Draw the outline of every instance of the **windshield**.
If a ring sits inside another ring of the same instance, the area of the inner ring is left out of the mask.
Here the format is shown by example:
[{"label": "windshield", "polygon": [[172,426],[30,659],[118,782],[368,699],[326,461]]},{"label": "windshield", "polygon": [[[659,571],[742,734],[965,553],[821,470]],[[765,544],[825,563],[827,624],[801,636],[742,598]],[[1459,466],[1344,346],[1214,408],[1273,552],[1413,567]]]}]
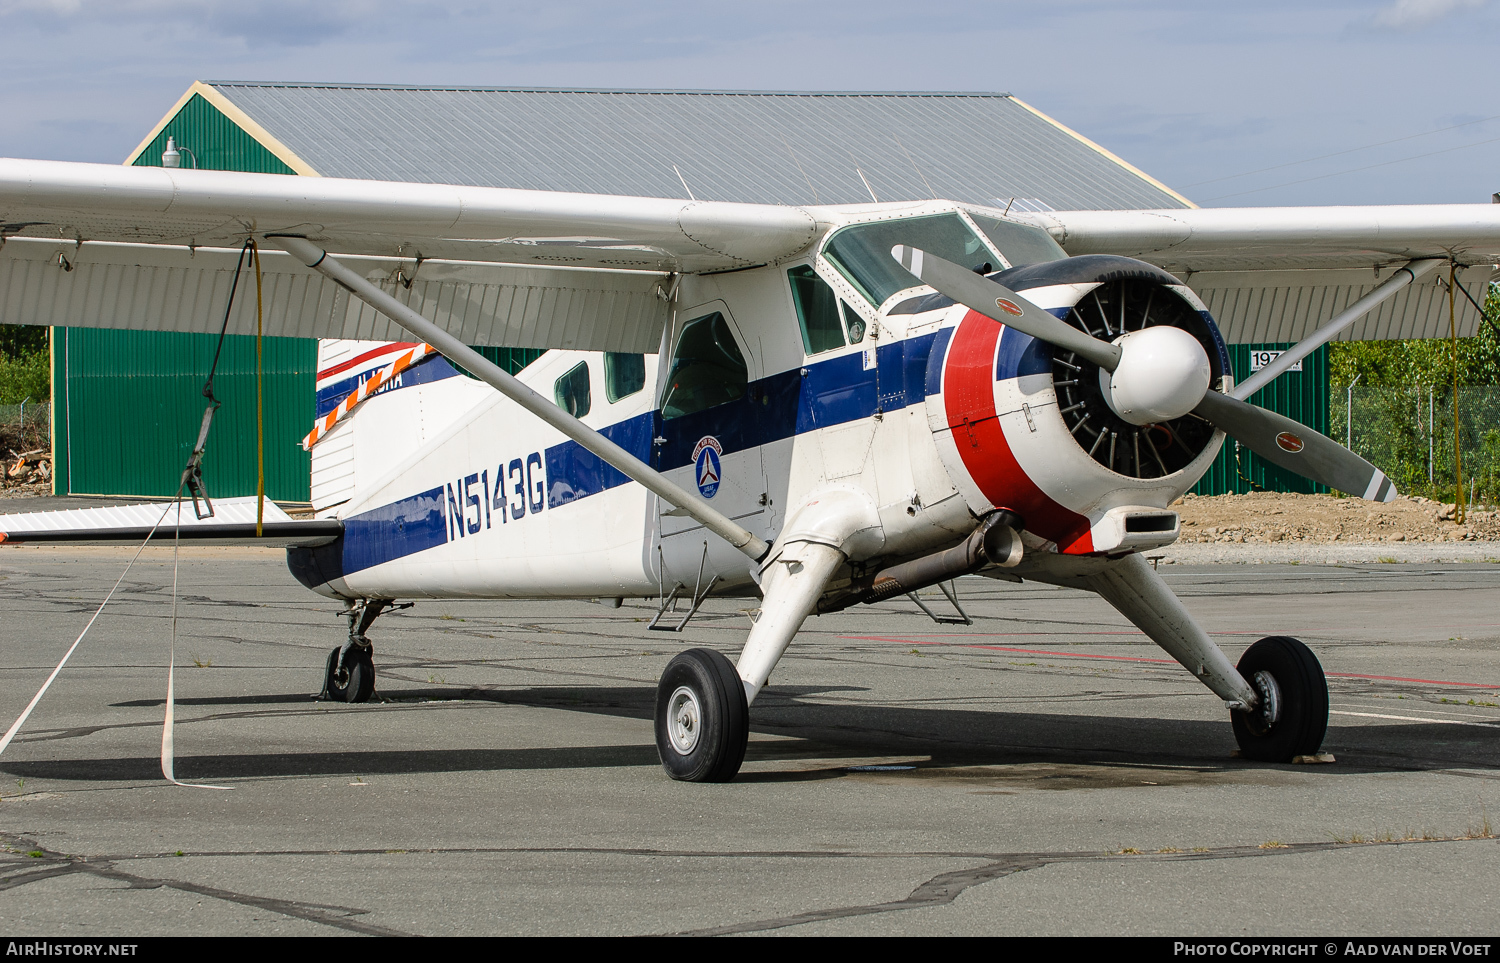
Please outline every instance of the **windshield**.
[{"label": "windshield", "polygon": [[973,267],[996,260],[994,255],[958,215],[950,214],[851,225],[837,232],[831,237],[824,250],[825,256],[876,308],[895,292],[921,284],[894,260],[889,252],[894,245],[903,244],[918,248],[965,267]]},{"label": "windshield", "polygon": [[974,221],[1004,257],[1011,267],[1015,267],[1066,258],[1067,254],[1045,230],[1013,221],[977,214],[970,214]]}]

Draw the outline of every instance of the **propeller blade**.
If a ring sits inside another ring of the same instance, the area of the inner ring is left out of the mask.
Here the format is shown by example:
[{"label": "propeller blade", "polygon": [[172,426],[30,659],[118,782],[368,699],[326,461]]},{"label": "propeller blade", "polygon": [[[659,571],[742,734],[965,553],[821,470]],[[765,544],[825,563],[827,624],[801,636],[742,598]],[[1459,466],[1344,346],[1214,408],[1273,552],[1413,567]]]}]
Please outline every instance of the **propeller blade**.
[{"label": "propeller blade", "polygon": [[1195,409],[1196,414],[1208,420],[1267,461],[1332,488],[1371,500],[1389,502],[1397,496],[1396,488],[1380,470],[1339,443],[1290,419],[1216,391],[1209,391]]},{"label": "propeller blade", "polygon": [[1119,364],[1121,349],[1071,326],[1007,288],[968,269],[919,249],[897,244],[890,253],[904,268],[940,293],[984,316],[1062,349],[1074,352],[1112,373]]}]

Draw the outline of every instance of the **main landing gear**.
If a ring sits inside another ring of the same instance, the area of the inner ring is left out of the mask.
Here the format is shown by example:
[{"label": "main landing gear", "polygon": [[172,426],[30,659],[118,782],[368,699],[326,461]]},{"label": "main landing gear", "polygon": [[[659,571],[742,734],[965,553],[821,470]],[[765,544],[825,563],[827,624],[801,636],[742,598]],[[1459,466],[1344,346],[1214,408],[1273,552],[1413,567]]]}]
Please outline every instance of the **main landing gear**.
[{"label": "main landing gear", "polygon": [[659,680],[655,710],[655,738],[661,762],[672,779],[697,782],[726,782],[732,780],[742,764],[748,740],[748,707],[745,690],[733,664],[722,653],[695,647],[672,658]]},{"label": "main landing gear", "polygon": [[344,613],[349,625],[348,639],[342,646],[334,648],[329,655],[326,663],[324,688],[318,697],[323,700],[351,703],[364,703],[374,694],[375,672],[373,661],[373,645],[365,633],[376,618],[385,611],[412,607],[412,603],[395,604],[391,599],[370,599],[349,602]]},{"label": "main landing gear", "polygon": [[824,586],[845,557],[838,548],[816,543],[792,541],[775,549],[771,560],[762,571],[762,606],[736,666],[718,652],[699,648],[680,653],[668,665],[659,682],[655,710],[655,736],[662,764],[672,779],[700,782],[728,782],[736,775],[744,759],[748,738],[748,707],[768,681],[771,672],[819,598]]},{"label": "main landing gear", "polygon": [[1231,710],[1231,723],[1243,758],[1267,762],[1287,762],[1298,756],[1317,754],[1326,732],[1329,709],[1329,695],[1325,676],[1318,659],[1306,645],[1292,637],[1274,636],[1261,639],[1246,650],[1237,666],[1240,674],[1255,687],[1259,704],[1249,711]]},{"label": "main landing gear", "polygon": [[1134,554],[1110,563],[1107,568],[1078,580],[1058,582],[1089,588],[1097,592],[1225,701],[1230,709],[1233,730],[1243,758],[1262,762],[1289,763],[1299,756],[1317,754],[1328,726],[1329,699],[1326,678],[1317,657],[1299,640],[1282,636],[1264,638],[1248,648],[1236,667],[1197,624],[1179,600],[1140,555]]}]

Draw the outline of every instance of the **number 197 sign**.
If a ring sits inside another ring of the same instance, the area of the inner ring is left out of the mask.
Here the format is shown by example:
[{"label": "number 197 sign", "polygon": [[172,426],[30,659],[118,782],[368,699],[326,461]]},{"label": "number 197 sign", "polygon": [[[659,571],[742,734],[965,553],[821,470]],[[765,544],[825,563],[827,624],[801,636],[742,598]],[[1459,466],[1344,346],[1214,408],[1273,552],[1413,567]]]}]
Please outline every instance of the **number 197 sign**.
[{"label": "number 197 sign", "polygon": [[[1250,368],[1251,372],[1259,371],[1276,360],[1284,352],[1277,350],[1251,350],[1250,355]],[[1294,372],[1300,372],[1304,369],[1300,360],[1292,365],[1288,370]]]}]

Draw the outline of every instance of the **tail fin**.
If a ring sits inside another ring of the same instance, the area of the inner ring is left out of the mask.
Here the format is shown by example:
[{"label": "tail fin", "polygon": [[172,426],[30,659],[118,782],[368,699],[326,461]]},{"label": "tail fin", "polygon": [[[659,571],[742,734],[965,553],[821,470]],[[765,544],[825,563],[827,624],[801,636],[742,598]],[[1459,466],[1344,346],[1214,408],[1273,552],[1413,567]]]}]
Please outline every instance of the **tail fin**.
[{"label": "tail fin", "polygon": [[[311,499],[320,518],[337,513],[337,508],[356,497],[358,489],[378,480],[427,441],[459,419],[493,391],[478,381],[457,376],[461,373],[444,358],[414,343],[343,340],[320,340],[316,386],[315,423],[305,443],[311,448]],[[379,387],[358,398],[361,387],[404,359],[409,365],[397,368]]]}]

